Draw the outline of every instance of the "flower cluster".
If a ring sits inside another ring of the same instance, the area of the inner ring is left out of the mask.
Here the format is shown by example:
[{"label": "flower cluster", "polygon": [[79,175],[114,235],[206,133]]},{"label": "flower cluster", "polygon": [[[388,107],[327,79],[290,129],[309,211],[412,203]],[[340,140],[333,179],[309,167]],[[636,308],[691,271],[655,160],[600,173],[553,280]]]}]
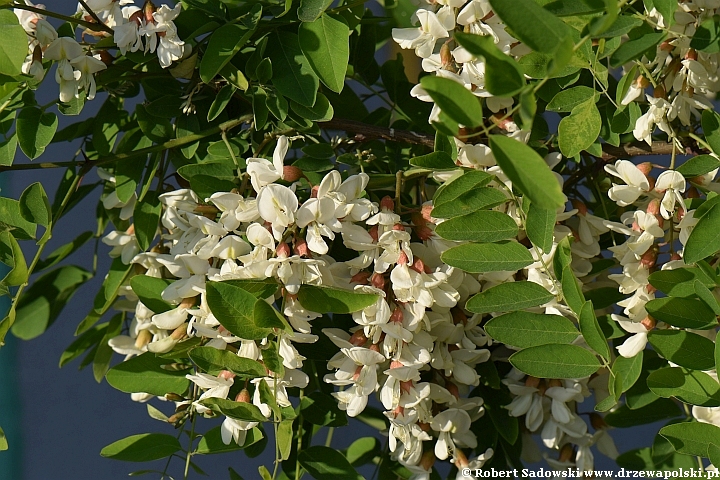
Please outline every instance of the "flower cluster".
[{"label": "flower cluster", "polygon": [[[67,103],[80,96],[82,91],[89,101],[94,98],[97,90],[95,74],[107,68],[106,62],[113,58],[105,51],[84,47],[72,37],[61,36],[42,14],[16,7],[14,12],[28,36],[28,55],[22,67],[22,72],[33,77],[38,83],[43,80],[47,71],[43,61],[51,61],[57,64],[55,78],[59,86],[59,102]],[[157,53],[161,66],[166,68],[184,56],[186,45],[179,39],[174,22],[182,7],[179,3],[171,10],[166,4],[157,9],[151,2],[146,2],[142,10],[134,5],[132,0],[88,0],[87,6],[92,10],[92,14],[78,4],[78,12],[86,22],[94,22],[95,15],[108,27],[114,30],[114,40],[121,54],[142,50],[147,53]],[[45,10],[45,5],[35,5],[29,0],[24,0],[25,6]]]},{"label": "flower cluster", "polygon": [[[691,126],[691,119],[699,120],[702,109],[713,109],[711,99],[720,88],[720,79],[718,72],[720,57],[717,53],[708,53],[691,48],[691,41],[698,27],[702,22],[718,13],[720,2],[702,1],[678,2],[672,19],[667,19],[655,8],[645,12],[649,22],[659,30],[668,32],[668,38],[658,45],[654,56],[647,54],[637,63],[626,65],[628,78],[632,79],[621,101],[621,105],[627,105],[638,100],[646,100],[649,104],[646,113],[637,119],[633,133],[636,139],[651,143],[653,131],[658,128],[674,139],[678,128],[672,125],[676,119],[683,127]],[[644,94],[649,86],[653,86],[652,95]]]}]

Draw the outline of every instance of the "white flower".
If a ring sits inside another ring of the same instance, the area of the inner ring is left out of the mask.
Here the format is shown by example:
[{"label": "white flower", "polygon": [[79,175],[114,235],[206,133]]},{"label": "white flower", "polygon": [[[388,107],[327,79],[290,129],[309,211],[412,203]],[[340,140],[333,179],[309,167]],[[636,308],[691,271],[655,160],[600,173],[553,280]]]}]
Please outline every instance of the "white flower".
[{"label": "white flower", "polygon": [[675,204],[677,201],[684,212],[684,201],[681,194],[685,192],[686,186],[686,182],[684,176],[679,172],[672,170],[667,170],[658,177],[655,188],[658,193],[664,193],[660,207],[660,211],[664,219],[670,219],[675,208]]},{"label": "white flower", "polygon": [[107,68],[107,66],[100,60],[92,56],[83,55],[70,61],[73,66],[80,74],[78,81],[78,86],[85,89],[88,100],[94,99],[96,92],[96,83],[94,78],[94,74]]},{"label": "white flower", "polygon": [[292,224],[295,220],[295,214],[298,208],[298,201],[293,191],[284,186],[276,184],[270,184],[261,189],[257,197],[258,211],[261,217],[266,221],[272,224],[273,233],[276,240],[280,240],[285,228]]},{"label": "white flower", "polygon": [[604,167],[606,172],[623,180],[626,185],[613,184],[608,193],[609,198],[621,206],[626,206],[635,202],[642,194],[647,193],[650,189],[648,180],[644,173],[631,162],[626,160],[619,160],[613,165],[607,165]]},{"label": "white flower", "polygon": [[279,136],[273,155],[273,159],[272,163],[265,159],[259,158],[251,158],[247,159],[247,172],[250,177],[252,185],[256,192],[260,192],[261,188],[279,179],[283,179],[284,164],[283,163],[289,147],[289,143],[286,136]]},{"label": "white flower", "polygon": [[670,104],[664,98],[655,98],[646,94],[647,99],[650,104],[648,111],[643,115],[637,119],[633,134],[637,140],[645,141],[648,145],[652,145],[652,134],[656,125],[664,132],[670,134],[672,133],[665,116],[670,108]]},{"label": "white flower", "polygon": [[449,37],[448,31],[443,25],[434,12],[424,9],[419,9],[416,13],[418,19],[420,23],[420,27],[416,28],[394,28],[392,31],[392,38],[404,49],[415,49],[416,55],[422,58],[426,58],[431,56],[433,52],[435,44],[438,39]]}]

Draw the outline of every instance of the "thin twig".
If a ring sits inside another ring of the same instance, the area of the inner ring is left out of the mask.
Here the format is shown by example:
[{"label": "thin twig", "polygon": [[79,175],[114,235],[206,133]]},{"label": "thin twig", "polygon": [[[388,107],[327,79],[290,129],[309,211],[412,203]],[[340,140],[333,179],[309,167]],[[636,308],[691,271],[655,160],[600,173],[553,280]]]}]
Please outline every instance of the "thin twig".
[{"label": "thin twig", "polygon": [[[104,23],[94,11],[89,7],[85,1],[86,0],[78,0],[78,1],[85,10],[93,19],[98,25],[105,25]],[[114,30],[112,28],[108,27],[109,28],[108,32],[112,34],[114,34]]]}]

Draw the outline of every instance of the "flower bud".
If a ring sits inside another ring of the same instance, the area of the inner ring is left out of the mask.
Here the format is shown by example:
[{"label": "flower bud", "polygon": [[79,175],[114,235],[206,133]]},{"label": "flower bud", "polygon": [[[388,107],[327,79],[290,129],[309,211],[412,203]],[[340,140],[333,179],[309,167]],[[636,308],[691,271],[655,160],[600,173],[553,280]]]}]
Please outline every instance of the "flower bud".
[{"label": "flower bud", "polygon": [[361,271],[351,277],[350,282],[351,283],[356,283],[366,285],[368,284],[368,280],[371,274],[370,272],[366,271]]},{"label": "flower bud", "polygon": [[368,346],[368,349],[377,353],[380,353],[381,351],[380,346],[377,344],[371,344],[369,348]]},{"label": "flower bud", "polygon": [[390,369],[399,368],[403,367],[404,366],[401,361],[396,360],[392,360],[390,363]]},{"label": "flower bud", "polygon": [[142,9],[145,20],[147,24],[156,24],[154,19],[153,14],[157,9],[155,5],[153,4],[151,0],[146,0],[144,4]]},{"label": "flower bud", "polygon": [[675,48],[671,43],[671,40],[666,40],[661,43],[659,48],[663,51],[670,52]]},{"label": "flower bud", "polygon": [[661,85],[660,84],[654,88],[653,93],[653,97],[656,98],[666,98],[666,93],[665,88]]},{"label": "flower bud", "polygon": [[245,388],[243,388],[236,396],[235,400],[236,402],[245,403],[250,403],[251,401],[251,397],[249,391]]},{"label": "flower bud", "polygon": [[641,256],[640,263],[647,268],[651,268],[651,267],[655,266],[657,260],[658,254],[658,246],[654,245]]},{"label": "flower bud", "polygon": [[654,199],[649,202],[649,203],[646,210],[646,213],[653,215],[658,215],[660,212],[660,200],[658,199]]},{"label": "flower bud", "polygon": [[373,273],[370,278],[370,283],[376,288],[381,289],[379,290],[384,290],[385,286],[385,279],[383,275],[377,273]]},{"label": "flower bud", "polygon": [[453,60],[452,53],[448,44],[444,43],[440,50],[440,54],[441,64],[443,69],[447,69],[452,66]]},{"label": "flower bud", "polygon": [[289,257],[291,253],[289,245],[286,243],[280,243],[276,249],[276,256],[285,258]]},{"label": "flower bud", "polygon": [[525,386],[533,388],[538,388],[539,384],[540,384],[540,379],[536,377],[531,376],[527,376],[525,380]]},{"label": "flower bud", "polygon": [[183,324],[179,326],[174,330],[170,336],[172,338],[179,341],[187,336],[187,323],[183,323]]},{"label": "flower bud", "polygon": [[[429,472],[431,470],[436,458],[434,451],[430,450],[424,452],[420,460],[419,465],[425,470]],[[460,449],[457,449],[456,454],[457,459],[457,453]],[[466,464],[467,466],[467,460],[465,460]]]},{"label": "flower bud", "polygon": [[647,88],[650,84],[649,80],[644,77],[643,75],[639,75],[635,81],[636,86],[639,88],[643,89]]},{"label": "flower bud", "polygon": [[558,462],[568,462],[572,460],[575,456],[575,452],[573,447],[571,443],[566,443],[560,450],[558,458]]},{"label": "flower bud", "polygon": [[138,10],[129,17],[129,22],[133,22],[140,26],[142,25],[142,19],[144,15],[142,10]]},{"label": "flower bud", "polygon": [[378,227],[377,225],[373,225],[368,231],[369,234],[373,240],[373,242],[378,242],[379,236]]},{"label": "flower bud", "polygon": [[639,164],[638,163],[637,168],[646,176],[648,176],[651,172],[653,168],[652,164],[649,162],[643,162]]},{"label": "flower bud", "polygon": [[682,258],[677,252],[673,252],[670,258],[672,262],[673,261],[682,260]]},{"label": "flower bud", "polygon": [[405,265],[409,263],[409,259],[407,255],[404,251],[401,251],[398,258],[397,263],[399,265]]},{"label": "flower bud", "polygon": [[433,237],[434,233],[430,228],[425,225],[421,225],[423,226],[417,226],[413,228],[413,229],[418,237],[421,241],[426,241]]},{"label": "flower bud", "polygon": [[457,468],[460,469],[467,468],[469,464],[469,463],[466,456],[462,450],[458,448],[456,448],[454,454],[454,462]]},{"label": "flower bud", "polygon": [[404,316],[402,309],[399,307],[395,307],[395,308],[392,313],[389,321],[392,322],[398,323],[402,323]]},{"label": "flower bud", "polygon": [[175,393],[167,393],[165,396],[166,400],[176,402],[184,401],[187,400],[183,397]]},{"label": "flower bud", "polygon": [[562,382],[558,379],[552,379],[547,382],[548,386],[548,388],[556,387],[560,387],[562,386]]},{"label": "flower bud", "polygon": [[354,346],[358,347],[363,346],[367,342],[368,338],[365,334],[363,329],[359,329],[352,334],[348,341]]},{"label": "flower bud", "polygon": [[419,273],[424,273],[426,269],[426,267],[422,259],[416,257],[410,267],[412,269]]},{"label": "flower bud", "polygon": [[295,182],[304,176],[303,171],[299,167],[293,166],[283,166],[283,179],[286,181],[291,183]]},{"label": "flower bud", "polygon": [[395,207],[395,205],[393,200],[390,196],[386,196],[381,199],[380,206],[383,209],[394,211]]},{"label": "flower bud", "polygon": [[697,60],[698,58],[698,54],[696,50],[691,48],[692,49],[689,49],[685,55],[685,59],[692,60]]},{"label": "flower bud", "polygon": [[655,328],[657,322],[655,319],[648,315],[640,323],[649,331]]},{"label": "flower bud", "polygon": [[311,198],[317,198],[317,197],[319,190],[319,186],[316,185],[311,188]]},{"label": "flower bud", "polygon": [[401,224],[398,223],[393,225],[392,230],[397,231],[405,231],[405,227]]},{"label": "flower bud", "polygon": [[584,215],[586,215],[588,211],[587,207],[584,203],[579,200],[575,199],[573,199],[571,203],[572,203],[573,208],[577,209],[579,214]]},{"label": "flower bud", "polygon": [[135,348],[141,349],[149,343],[152,338],[152,334],[149,330],[145,329],[139,332],[135,342]]},{"label": "flower bud", "polygon": [[433,205],[423,205],[421,208],[421,212],[422,216],[426,221],[431,222],[432,222],[432,218],[431,214],[433,209]]},{"label": "flower bud", "polygon": [[455,383],[448,381],[447,380],[445,387],[456,399],[459,399],[460,397],[459,389]]},{"label": "flower bud", "polygon": [[218,378],[223,378],[221,379],[229,380],[234,379],[236,375],[232,372],[227,370],[223,370],[218,374]]},{"label": "flower bud", "polygon": [[608,424],[607,424],[602,416],[592,411],[589,416],[592,427],[596,430],[603,430],[608,428]]},{"label": "flower bud", "polygon": [[467,317],[463,311],[459,308],[453,308],[451,311],[452,318],[455,325],[460,325],[458,324],[466,325],[467,323]]},{"label": "flower bud", "polygon": [[303,257],[310,257],[311,255],[309,248],[305,239],[300,238],[296,240],[293,250],[296,255]]}]

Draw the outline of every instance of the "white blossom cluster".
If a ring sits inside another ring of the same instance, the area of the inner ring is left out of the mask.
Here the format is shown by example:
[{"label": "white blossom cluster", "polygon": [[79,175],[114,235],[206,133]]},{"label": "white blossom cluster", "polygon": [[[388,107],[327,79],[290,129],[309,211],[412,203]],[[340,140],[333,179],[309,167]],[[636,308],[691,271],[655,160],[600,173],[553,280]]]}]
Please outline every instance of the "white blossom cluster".
[{"label": "white blossom cluster", "polygon": [[[435,2],[419,2],[413,19],[420,27],[395,29],[392,34],[395,41],[403,48],[413,49],[422,60],[422,68],[427,72],[457,81],[479,98],[490,112],[497,131],[523,142],[527,142],[530,131],[520,129],[510,114],[515,99],[494,96],[485,89],[485,64],[483,59],[473,56],[462,45],[450,50],[451,32],[460,26],[465,32],[492,37],[499,50],[514,57],[520,57],[530,52],[529,48],[511,36],[487,0],[451,0]],[[582,470],[593,468],[592,446],[596,446],[601,453],[613,459],[617,457],[618,453],[603,421],[594,422],[595,433],[589,433],[587,424],[575,411],[575,406],[591,394],[589,387],[598,395],[607,397],[607,374],[590,383],[588,378],[569,380],[540,380],[513,369],[504,381],[514,398],[507,407],[512,416],[524,417],[523,461],[539,461],[543,458],[531,435],[538,432],[544,445],[559,452],[557,458],[546,458],[552,467],[560,471],[574,466]],[[559,295],[551,265],[558,243],[568,236],[573,235],[571,268],[576,276],[587,283],[600,281],[596,275],[590,275],[592,268],[590,260],[601,255],[600,235],[609,231],[605,220],[591,214],[581,202],[575,202],[573,210],[558,212],[551,251],[543,252],[534,248],[530,250],[536,262],[520,272],[498,272],[479,276],[483,290],[499,283],[513,281],[518,277],[540,284],[552,293]],[[459,166],[487,171],[498,179],[498,186],[504,191],[512,190],[512,186],[496,163],[491,149],[483,143],[464,143],[456,138]],[[560,315],[575,320],[575,316],[567,305],[554,301],[539,308],[540,312]],[[514,219],[520,228],[524,229],[524,219],[517,206],[510,203],[502,208]],[[418,84],[412,90],[412,95],[423,101],[432,102],[432,97]],[[560,154],[549,154],[545,160],[552,169],[562,160]],[[440,108],[434,104],[429,121],[439,120]],[[447,180],[453,173],[434,176],[438,181]],[[565,179],[556,174],[558,182],[562,185]]]},{"label": "white blossom cluster", "polygon": [[[677,129],[670,124],[677,119],[682,126],[690,126],[692,118],[699,120],[702,110],[713,108],[710,100],[720,89],[720,55],[716,53],[708,53],[691,48],[690,44],[698,26],[704,21],[716,15],[720,6],[720,1],[713,0],[678,1],[672,24],[654,8],[646,13],[648,21],[660,31],[668,31],[668,37],[657,47],[654,58],[642,57],[637,68],[630,64],[625,67],[635,77],[621,101],[621,105],[627,105],[644,97],[649,104],[648,110],[636,122],[633,132],[635,138],[651,144],[653,131],[658,128],[674,139]],[[649,86],[653,86],[653,94],[649,96],[645,93]]]},{"label": "white blossom cluster", "polygon": [[[17,8],[13,10],[28,36],[28,54],[21,71],[39,82],[45,78],[46,69],[42,61],[51,61],[57,63],[55,78],[59,86],[59,101],[66,103],[80,96],[81,92],[91,101],[96,95],[95,74],[108,68],[104,60],[112,57],[102,55],[100,51],[93,52],[92,47],[83,46],[72,37],[60,36],[43,14]],[[173,20],[179,15],[181,7],[179,2],[172,10],[165,4],[156,10],[150,1],[146,3],[144,11],[133,5],[133,0],[89,0],[85,3],[104,24],[114,30],[114,39],[121,53],[141,50],[147,53],[157,53],[161,66],[166,68],[183,56],[185,44],[179,38]],[[94,22],[93,16],[78,4],[78,11],[84,20]],[[29,0],[24,0],[25,5],[44,10],[45,5],[35,5]]]},{"label": "white blossom cluster", "polygon": [[[467,398],[468,392],[480,382],[474,365],[489,360],[488,338],[478,324],[480,316],[468,316],[460,306],[482,287],[478,279],[442,263],[439,255],[452,244],[434,235],[431,216],[420,214],[412,225],[403,224],[388,196],[377,205],[363,196],[369,177],[364,172],[344,179],[334,170],[308,192],[292,181],[296,172],[282,163],[289,146],[287,138],[279,137],[272,161],[254,158],[247,159],[247,174],[253,193],[218,192],[203,201],[186,189],[161,194],[163,212],[161,243],[149,252],[140,252],[133,231],[111,233],[102,241],[113,247],[110,255],[141,266],[148,276],[176,279],[162,293],[162,298],[177,307],[157,315],[135,297],[129,286],[124,289],[125,300],[116,307],[135,311],[128,333],[109,340],[111,348],[127,357],[145,352],[166,352],[186,337],[201,336],[211,340],[206,345],[231,350],[244,357],[261,361],[268,342],[237,338],[222,327],[207,306],[206,283],[235,279],[276,279],[281,286],[280,297],[266,299],[279,304],[293,331],[276,337],[286,374],[253,380],[254,394],[244,389],[236,400],[254,402],[269,418],[272,412],[260,399],[259,381],[269,384],[279,406],[291,406],[285,388],[307,386],[309,377],[301,370],[304,359],[292,344],[314,342],[318,339],[311,331],[312,320],[322,315],[305,309],[296,298],[301,285],[320,285],[379,295],[376,303],[352,315],[358,326],[348,331],[332,328],[322,330],[340,350],[327,364],[333,372],[324,379],[339,388],[335,395],[341,408],[353,417],[363,412],[371,395],[377,394],[390,421],[390,447],[397,460],[420,475],[428,475],[434,459],[462,458],[463,465],[469,462],[457,447],[475,447],[478,441],[469,429],[472,421],[483,415],[482,398]],[[205,391],[198,400],[213,397],[226,398],[234,381],[232,373],[224,372],[217,377],[201,373],[187,376]],[[257,424],[226,419],[223,425],[223,440],[242,443],[246,431]],[[340,263],[328,255],[328,242],[338,236],[358,257]],[[121,203],[110,193],[105,206],[127,210],[129,203]],[[489,451],[469,463],[478,467],[493,454]],[[435,442],[429,456],[423,454],[424,442]],[[208,409],[197,402],[194,408],[202,414]],[[413,230],[423,242],[410,242]],[[151,396],[139,394],[133,398],[144,401]]]}]

